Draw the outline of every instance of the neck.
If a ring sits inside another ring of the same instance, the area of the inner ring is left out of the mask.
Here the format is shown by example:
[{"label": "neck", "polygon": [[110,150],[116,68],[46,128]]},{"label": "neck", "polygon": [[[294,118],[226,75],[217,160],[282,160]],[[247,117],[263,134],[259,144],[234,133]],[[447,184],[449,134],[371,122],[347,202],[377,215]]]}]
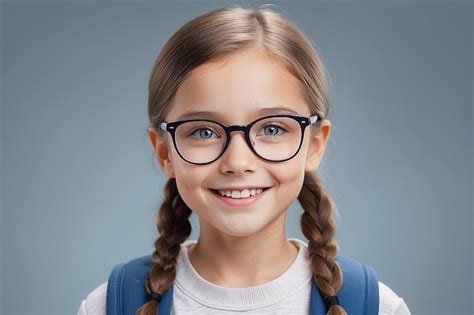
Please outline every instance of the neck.
[{"label": "neck", "polygon": [[273,280],[285,272],[295,260],[299,249],[286,239],[284,215],[282,220],[277,219],[273,224],[250,236],[233,236],[223,233],[204,222],[200,222],[201,232],[197,243],[189,247],[188,254],[191,263],[198,273],[206,280],[216,285],[233,288],[256,286]]}]

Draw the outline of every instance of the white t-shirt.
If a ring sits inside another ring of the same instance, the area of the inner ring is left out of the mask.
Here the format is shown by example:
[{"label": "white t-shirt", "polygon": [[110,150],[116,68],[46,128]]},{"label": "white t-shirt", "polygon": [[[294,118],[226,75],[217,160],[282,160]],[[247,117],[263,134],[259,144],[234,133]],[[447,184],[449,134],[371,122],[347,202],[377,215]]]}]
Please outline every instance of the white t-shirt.
[{"label": "white t-shirt", "polygon": [[[241,288],[228,288],[212,284],[200,276],[190,262],[187,249],[190,244],[194,244],[197,240],[188,240],[182,243],[177,262],[171,310],[171,314],[239,314],[243,313],[252,314],[309,314],[312,275],[308,258],[307,243],[295,238],[288,238],[292,243],[298,246],[298,253],[296,258],[289,268],[277,278],[269,282],[256,286]],[[379,281],[379,315],[411,315],[405,301],[386,285]],[[90,314],[99,315],[106,315],[106,307],[107,282],[104,282],[92,291],[81,304],[77,314],[82,315]]]}]

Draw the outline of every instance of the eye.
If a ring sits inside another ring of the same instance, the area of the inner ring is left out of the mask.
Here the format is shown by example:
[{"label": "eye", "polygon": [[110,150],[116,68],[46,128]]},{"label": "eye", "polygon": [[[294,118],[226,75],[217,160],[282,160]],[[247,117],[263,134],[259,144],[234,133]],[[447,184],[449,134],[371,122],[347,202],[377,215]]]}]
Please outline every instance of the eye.
[{"label": "eye", "polygon": [[210,139],[210,136],[215,133],[214,131],[208,128],[197,128],[199,129],[195,129],[190,135],[191,136],[197,133],[198,133],[199,137],[196,138],[199,139]]},{"label": "eye", "polygon": [[[281,135],[287,131],[287,130],[279,126],[272,124],[271,124],[264,126],[263,129],[264,130],[268,131],[270,133],[265,133],[266,136],[277,136]],[[279,130],[283,132],[279,133],[278,132]]]}]

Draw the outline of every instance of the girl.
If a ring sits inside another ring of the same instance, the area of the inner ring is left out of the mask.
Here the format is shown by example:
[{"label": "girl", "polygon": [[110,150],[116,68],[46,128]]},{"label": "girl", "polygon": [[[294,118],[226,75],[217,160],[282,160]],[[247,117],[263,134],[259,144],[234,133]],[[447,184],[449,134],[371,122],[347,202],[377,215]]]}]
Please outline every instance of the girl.
[{"label": "girl", "polygon": [[[138,289],[118,293],[124,300],[137,292],[146,297],[131,314],[157,314],[165,300],[170,304],[172,314],[234,314],[242,312],[254,314],[309,314],[312,308],[314,289],[324,300],[327,314],[352,314],[350,300],[356,301],[362,293],[349,287],[354,274],[340,266],[343,261],[357,263],[349,258],[337,257],[338,245],[334,238],[335,224],[332,218],[333,203],[314,172],[321,163],[330,132],[328,89],[323,66],[317,53],[300,29],[281,15],[263,7],[257,10],[235,6],[210,11],[188,22],[167,42],[154,65],[149,84],[149,138],[162,169],[169,178],[164,191],[164,201],[160,207],[157,222],[159,233],[146,275],[146,281],[138,281]],[[82,302],[78,314],[104,314],[111,311],[118,295],[112,295],[111,277],[97,288]],[[383,283],[375,281],[375,305],[368,314],[410,314],[404,300]],[[285,223],[287,209],[296,198],[304,210],[301,219],[301,229],[308,241],[286,238]],[[199,216],[200,233],[198,241],[188,240],[192,226],[188,219],[193,210]],[[370,266],[363,266],[369,275],[376,275]]]}]

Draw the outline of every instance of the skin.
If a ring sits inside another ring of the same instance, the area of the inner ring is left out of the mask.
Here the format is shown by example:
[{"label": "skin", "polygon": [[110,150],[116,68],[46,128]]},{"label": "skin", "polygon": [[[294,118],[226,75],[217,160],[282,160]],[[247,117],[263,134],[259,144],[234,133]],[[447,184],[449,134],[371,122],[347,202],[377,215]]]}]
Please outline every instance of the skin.
[{"label": "skin", "polygon": [[[276,278],[285,272],[296,258],[298,248],[287,240],[285,228],[286,210],[297,197],[302,187],[305,171],[315,171],[320,164],[330,132],[331,123],[327,119],[322,121],[320,133],[312,133],[310,127],[306,128],[303,142],[299,152],[294,158],[284,162],[276,163],[265,161],[257,157],[246,144],[243,132],[233,132],[228,148],[219,159],[209,165],[193,165],[181,159],[175,150],[170,133],[161,133],[151,126],[148,130],[148,135],[161,167],[167,176],[176,180],[179,192],[185,202],[199,217],[200,235],[196,245],[189,248],[189,257],[192,265],[202,277],[213,284],[228,287],[246,287],[260,285]],[[276,59],[272,59],[257,48],[251,48],[202,65],[192,71],[177,91],[165,116],[167,122],[176,121],[182,113],[192,110],[207,110],[221,114],[223,123],[227,125],[233,124],[244,125],[263,115],[256,115],[258,108],[281,106],[289,107],[301,115],[309,117],[312,111],[303,96],[302,83],[287,70]],[[222,206],[209,189],[223,187],[230,185],[247,185],[259,187],[271,187],[259,201],[250,207],[236,208]]]}]

